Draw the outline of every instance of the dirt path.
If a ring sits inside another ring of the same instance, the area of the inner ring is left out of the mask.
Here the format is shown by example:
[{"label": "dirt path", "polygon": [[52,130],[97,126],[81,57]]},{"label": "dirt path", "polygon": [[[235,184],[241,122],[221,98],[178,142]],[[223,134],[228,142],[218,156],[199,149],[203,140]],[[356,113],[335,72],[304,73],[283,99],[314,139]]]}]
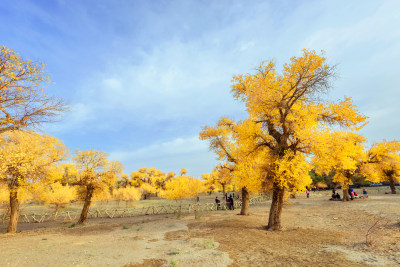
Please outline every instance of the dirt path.
[{"label": "dirt path", "polygon": [[[0,234],[0,266],[172,266],[367,266],[400,266],[400,196],[383,195],[345,203],[327,201],[326,198],[295,199],[285,206],[282,218],[284,229],[278,232],[265,231],[264,227],[267,221],[268,203],[262,206],[252,207],[250,216],[237,216],[238,211],[223,211],[206,214],[199,220],[194,220],[192,215],[179,220],[170,215],[142,216],[133,218],[103,219],[90,220],[87,225],[69,228],[72,224],[21,224],[19,228],[23,232],[16,234]],[[366,245],[365,237],[368,229],[376,223],[369,236],[370,246]]]}]

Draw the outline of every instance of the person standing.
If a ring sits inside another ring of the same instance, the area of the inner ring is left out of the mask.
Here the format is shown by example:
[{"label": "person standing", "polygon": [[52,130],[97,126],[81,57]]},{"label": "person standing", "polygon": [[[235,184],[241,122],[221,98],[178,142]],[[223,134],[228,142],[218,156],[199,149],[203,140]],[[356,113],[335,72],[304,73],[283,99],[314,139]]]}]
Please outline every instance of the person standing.
[{"label": "person standing", "polygon": [[230,205],[230,209],[233,210],[234,210],[234,200],[232,196],[230,196],[229,199]]},{"label": "person standing", "polygon": [[310,191],[307,189],[306,192],[307,198],[309,198]]}]

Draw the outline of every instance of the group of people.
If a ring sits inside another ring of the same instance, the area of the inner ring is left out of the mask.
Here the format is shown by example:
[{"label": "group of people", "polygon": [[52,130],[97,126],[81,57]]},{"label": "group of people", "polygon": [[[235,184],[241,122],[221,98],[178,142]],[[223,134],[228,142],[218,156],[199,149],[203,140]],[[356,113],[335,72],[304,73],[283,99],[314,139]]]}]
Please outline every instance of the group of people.
[{"label": "group of people", "polygon": [[[231,210],[234,210],[234,202],[235,194],[233,193],[229,195],[229,198],[227,193],[225,193],[224,198],[225,196],[226,206],[227,208]],[[221,207],[220,201],[217,196],[215,199],[215,200],[217,207],[217,209],[220,209]],[[236,197],[237,201],[239,199],[239,195],[237,195]]]},{"label": "group of people", "polygon": [[[353,188],[349,188],[347,192],[349,196],[350,200],[352,200],[356,198],[368,198],[368,194],[366,189],[364,187],[363,192],[363,196],[359,196],[354,190]],[[332,195],[330,200],[341,200],[341,197],[339,193],[337,191],[335,194],[335,189],[332,189]]]}]

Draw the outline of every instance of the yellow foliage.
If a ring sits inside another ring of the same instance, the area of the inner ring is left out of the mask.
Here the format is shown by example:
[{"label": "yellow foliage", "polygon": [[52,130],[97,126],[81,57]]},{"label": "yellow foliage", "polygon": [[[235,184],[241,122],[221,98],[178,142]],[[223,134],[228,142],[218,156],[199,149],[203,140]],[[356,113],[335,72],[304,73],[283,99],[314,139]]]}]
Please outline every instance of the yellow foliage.
[{"label": "yellow foliage", "polygon": [[[73,159],[78,175],[75,176],[69,175],[68,180],[70,184],[82,186],[87,188],[94,189],[94,194],[98,200],[109,199],[110,197],[110,190],[115,184],[118,178],[122,173],[123,167],[122,163],[115,161],[109,161],[107,158],[108,154],[102,151],[91,150],[81,151],[77,150]],[[70,171],[74,171],[73,167]]]},{"label": "yellow foliage", "polygon": [[113,195],[114,199],[121,201],[133,201],[140,200],[142,195],[139,189],[138,189],[134,187],[127,187],[125,188],[119,188],[115,190],[114,189]]},{"label": "yellow foliage", "polygon": [[154,168],[149,168],[143,167],[136,171],[131,173],[131,177],[130,184],[136,187],[142,187],[143,184],[147,184],[156,189],[156,190],[160,190],[164,189],[165,183],[167,181],[176,175],[172,172],[168,173],[168,174]]},{"label": "yellow foliage", "polygon": [[5,184],[0,184],[0,204],[5,204],[9,202],[9,193],[8,186],[4,185]]},{"label": "yellow foliage", "polygon": [[44,200],[46,204],[50,204],[55,205],[58,209],[58,206],[62,206],[68,204],[73,200],[77,199],[77,193],[76,188],[66,185],[62,185],[61,183],[57,182],[53,184],[51,184],[48,188],[48,190],[44,192],[43,200]]},{"label": "yellow foliage", "polygon": [[388,141],[384,140],[383,142],[378,142],[374,144],[368,152],[367,163],[363,165],[363,170],[366,175],[367,179],[372,182],[381,182],[393,180],[393,182],[399,181],[400,171],[400,141]]},{"label": "yellow foliage", "polygon": [[148,183],[143,183],[139,188],[141,193],[144,194],[153,194],[157,192],[157,188],[152,185]]},{"label": "yellow foliage", "polygon": [[67,148],[57,138],[32,132],[25,132],[16,130],[4,133],[0,135],[0,182],[7,185],[9,190],[18,193],[14,196],[20,204],[30,200],[34,198],[40,201],[41,197],[40,190],[34,190],[42,184],[46,184],[54,179],[53,174],[56,168],[55,163],[63,159],[67,156]]},{"label": "yellow foliage", "polygon": [[315,146],[315,157],[312,161],[316,167],[316,171],[319,175],[323,173],[328,174],[330,171],[335,170],[335,174],[333,181],[337,183],[342,183],[347,189],[347,185],[351,183],[351,178],[356,172],[360,172],[360,168],[365,160],[365,145],[366,139],[362,136],[352,132],[336,131],[337,132],[328,133],[321,135],[318,141],[318,146]]},{"label": "yellow foliage", "polygon": [[0,133],[25,127],[30,125],[48,121],[64,109],[62,101],[49,97],[45,94],[40,86],[50,81],[45,73],[42,63],[33,62],[32,60],[23,60],[19,54],[9,49],[4,46],[0,46],[0,88],[1,92],[0,99],[0,109],[2,112],[0,119]]},{"label": "yellow foliage", "polygon": [[187,176],[179,176],[172,179],[166,183],[165,190],[161,192],[161,196],[166,198],[175,200],[194,197],[203,192],[205,192],[206,188],[203,181]]}]

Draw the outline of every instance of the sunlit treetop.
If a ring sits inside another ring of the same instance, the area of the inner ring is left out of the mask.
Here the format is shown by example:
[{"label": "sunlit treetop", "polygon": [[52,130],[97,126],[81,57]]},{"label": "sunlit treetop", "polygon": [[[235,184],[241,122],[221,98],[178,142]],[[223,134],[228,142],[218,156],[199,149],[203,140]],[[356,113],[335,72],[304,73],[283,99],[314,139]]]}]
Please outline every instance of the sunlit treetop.
[{"label": "sunlit treetop", "polygon": [[8,183],[11,182],[19,184],[25,182],[32,182],[36,180],[48,179],[55,172],[55,168],[54,164],[59,161],[65,159],[68,155],[68,151],[64,144],[56,138],[48,135],[41,135],[37,133],[29,131],[9,131],[0,135],[0,170],[1,178]]},{"label": "sunlit treetop", "polygon": [[329,89],[331,80],[335,74],[335,67],[326,64],[323,55],[318,55],[313,51],[303,50],[303,55],[299,57],[293,57],[289,64],[285,64],[281,75],[276,71],[274,61],[262,62],[256,74],[234,75],[233,80],[232,91],[235,97],[245,102],[249,115],[248,122],[245,122],[248,134],[242,134],[245,140],[251,135],[256,136],[254,144],[255,148],[263,146],[269,147],[275,154],[283,156],[287,149],[309,153],[315,132],[335,124],[353,130],[357,130],[365,125],[367,117],[359,113],[349,97],[335,102],[327,102],[322,100],[322,95]]},{"label": "sunlit treetop", "polygon": [[32,126],[45,122],[53,121],[55,117],[65,110],[66,108],[62,100],[47,96],[44,91],[42,85],[49,83],[49,78],[46,76],[43,65],[44,64],[22,59],[19,54],[3,46],[0,46],[0,132]]},{"label": "sunlit treetop", "polygon": [[369,151],[368,150],[367,156],[368,164],[366,164],[366,171],[368,179],[373,182],[390,181],[390,179],[399,180],[400,172],[400,141],[387,141],[385,140],[381,142],[374,143]]},{"label": "sunlit treetop", "polygon": [[313,158],[313,162],[316,167],[316,171],[320,174],[324,173],[327,174],[333,170],[335,171],[334,182],[338,182],[348,184],[352,176],[356,174],[363,174],[363,166],[366,162],[366,156],[365,151],[366,141],[365,137],[353,132],[343,131],[335,131],[337,132],[327,133],[319,136],[318,145],[314,151],[315,157]]}]

